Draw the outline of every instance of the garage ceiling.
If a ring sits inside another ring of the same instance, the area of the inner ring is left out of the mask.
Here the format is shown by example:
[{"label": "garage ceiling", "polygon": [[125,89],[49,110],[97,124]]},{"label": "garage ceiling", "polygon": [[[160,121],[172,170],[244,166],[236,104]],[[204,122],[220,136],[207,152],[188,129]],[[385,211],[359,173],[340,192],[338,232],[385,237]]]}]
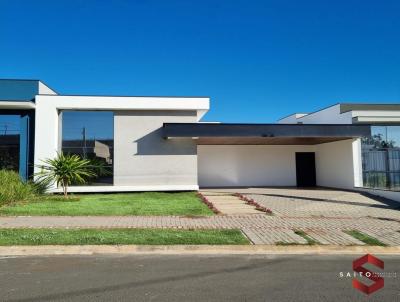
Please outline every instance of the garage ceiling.
[{"label": "garage ceiling", "polygon": [[301,145],[313,145],[355,138],[370,135],[370,125],[336,124],[234,124],[212,123],[165,123],[163,127],[163,136],[168,139],[181,138],[189,138],[196,139],[197,144],[204,145]]}]

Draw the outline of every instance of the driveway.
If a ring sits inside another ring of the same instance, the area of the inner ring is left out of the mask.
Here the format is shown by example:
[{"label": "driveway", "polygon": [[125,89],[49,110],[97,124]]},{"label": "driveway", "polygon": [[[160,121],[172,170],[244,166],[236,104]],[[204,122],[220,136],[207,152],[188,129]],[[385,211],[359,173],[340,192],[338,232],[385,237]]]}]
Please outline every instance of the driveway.
[{"label": "driveway", "polygon": [[[258,228],[244,229],[245,233],[256,243],[287,242],[291,240],[300,241],[295,235],[294,230],[305,231],[308,236],[322,244],[336,244],[341,245],[362,244],[364,243],[345,233],[351,230],[357,230],[388,245],[400,245],[400,203],[356,192],[320,188],[312,189],[284,188],[232,188],[228,189],[209,189],[201,191],[209,196],[216,194],[229,196],[234,193],[239,193],[252,200],[261,206],[270,209],[274,216],[269,218],[270,222],[275,218],[279,218],[275,225],[268,228]],[[216,206],[218,210],[218,202]]]},{"label": "driveway", "polygon": [[289,217],[308,218],[316,217],[335,218],[358,218],[365,217],[390,220],[396,220],[400,221],[400,203],[393,201],[356,192],[321,188],[311,189],[285,188],[231,188],[229,189],[207,189],[206,192],[213,192],[221,194],[223,192],[228,194],[233,193],[240,193],[252,199],[261,205],[270,209],[277,216],[291,218]]}]

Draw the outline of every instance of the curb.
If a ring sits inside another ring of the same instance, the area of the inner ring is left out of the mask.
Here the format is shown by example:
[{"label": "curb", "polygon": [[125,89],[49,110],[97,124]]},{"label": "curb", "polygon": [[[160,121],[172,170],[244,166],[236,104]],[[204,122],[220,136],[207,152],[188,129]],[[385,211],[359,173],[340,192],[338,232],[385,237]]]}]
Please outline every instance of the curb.
[{"label": "curb", "polygon": [[373,246],[288,246],[262,245],[81,245],[73,245],[69,246],[55,245],[49,245],[45,246],[0,246],[0,256],[41,256],[64,255],[143,255],[326,255],[365,254],[370,253],[379,255],[400,255],[400,246],[389,247]]}]

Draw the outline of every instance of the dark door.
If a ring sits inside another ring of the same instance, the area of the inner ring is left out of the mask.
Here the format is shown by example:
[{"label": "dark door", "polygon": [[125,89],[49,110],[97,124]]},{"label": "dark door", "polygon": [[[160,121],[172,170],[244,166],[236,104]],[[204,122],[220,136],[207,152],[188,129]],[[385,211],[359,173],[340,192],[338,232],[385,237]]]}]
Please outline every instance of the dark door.
[{"label": "dark door", "polygon": [[312,187],[316,186],[316,182],[315,161],[315,152],[296,152],[296,171],[297,187]]}]

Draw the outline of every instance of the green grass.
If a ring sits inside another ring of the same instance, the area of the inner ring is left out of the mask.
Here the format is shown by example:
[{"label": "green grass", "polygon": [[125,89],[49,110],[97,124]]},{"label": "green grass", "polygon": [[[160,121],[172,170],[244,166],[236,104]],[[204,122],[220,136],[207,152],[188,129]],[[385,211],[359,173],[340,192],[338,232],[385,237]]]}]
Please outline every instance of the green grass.
[{"label": "green grass", "polygon": [[289,242],[279,241],[275,243],[275,245],[284,246],[292,246],[305,245],[303,244],[293,242]]},{"label": "green grass", "polygon": [[[20,177],[17,173],[13,171],[3,170],[0,169],[0,205],[4,205],[21,200],[26,200],[30,198],[33,198],[35,193],[35,189],[33,185],[29,183],[22,182]],[[0,165],[2,164],[0,161]]]},{"label": "green grass", "polygon": [[361,241],[368,245],[377,246],[387,246],[386,244],[373,237],[361,232],[357,230],[351,230],[349,231],[344,231],[344,232]]},{"label": "green grass", "polygon": [[321,244],[316,240],[307,235],[307,233],[303,231],[299,230],[295,230],[294,232],[295,234],[300,236],[304,238],[307,242],[307,245],[312,245]]},{"label": "green grass", "polygon": [[120,216],[127,215],[176,215],[199,216],[206,216],[213,215],[213,212],[197,197],[195,192],[179,192],[175,193],[155,192],[145,192],[141,193],[95,194],[75,195],[67,200],[59,196],[47,196],[39,197],[27,202],[20,202],[0,208],[0,215],[4,215],[57,216],[84,216],[93,215],[97,216],[114,215]]},{"label": "green grass", "polygon": [[286,242],[280,241],[275,244],[277,245],[283,245],[287,246],[294,245],[316,245],[320,244],[320,243],[307,235],[307,233],[301,230],[294,230],[294,233],[304,238],[307,242],[306,244],[297,243],[293,242]]},{"label": "green grass", "polygon": [[163,229],[0,229],[0,246],[21,245],[108,245],[127,244],[150,245],[168,245],[183,244],[187,245],[196,244],[210,244],[214,245],[229,244],[227,245],[249,244],[249,242],[239,230],[185,230]]},{"label": "green grass", "polygon": [[308,236],[306,232],[299,230],[294,230],[294,233],[302,237],[307,241],[307,245],[315,245],[320,244],[319,242]]}]

